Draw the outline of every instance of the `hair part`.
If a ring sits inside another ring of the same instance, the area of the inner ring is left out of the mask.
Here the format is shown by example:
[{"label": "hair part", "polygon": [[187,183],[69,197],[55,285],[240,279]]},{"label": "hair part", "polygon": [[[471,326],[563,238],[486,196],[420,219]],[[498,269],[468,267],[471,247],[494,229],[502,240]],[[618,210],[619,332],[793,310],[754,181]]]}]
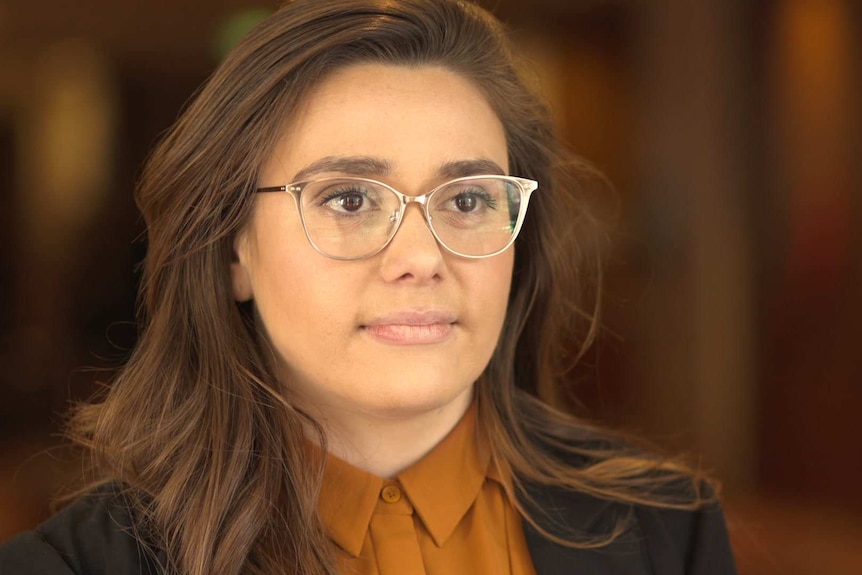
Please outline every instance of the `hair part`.
[{"label": "hair part", "polygon": [[[359,63],[443,66],[472,80],[487,98],[506,131],[511,173],[541,182],[516,245],[515,268],[506,322],[490,364],[477,384],[480,420],[512,501],[531,524],[551,538],[576,546],[602,545],[613,539],[623,527],[596,542],[554,537],[525,509],[525,482],[560,486],[623,502],[692,508],[704,503],[696,488],[689,499],[675,500],[661,495],[661,487],[684,476],[696,487],[700,478],[681,465],[624,448],[618,437],[589,426],[547,406],[557,399],[569,362],[590,345],[598,327],[598,290],[587,279],[600,277],[593,220],[578,196],[577,165],[562,152],[546,107],[518,75],[504,29],[490,14],[470,3],[453,0],[299,0],[287,4],[253,30],[224,61],[150,157],[138,185],[136,199],[147,223],[148,245],[139,300],[141,333],[137,347],[101,402],[78,406],[69,422],[69,436],[91,454],[99,479],[124,485],[142,537],[167,553],[169,571],[192,575],[289,572],[301,574],[336,574],[336,554],[316,512],[323,462],[312,460],[303,437],[312,428],[325,445],[324,430],[287,400],[273,369],[274,353],[260,336],[249,306],[234,303],[229,272],[234,237],[250,216],[259,170],[266,162],[287,121],[319,79],[338,68]],[[560,346],[580,341],[576,353]]]}]

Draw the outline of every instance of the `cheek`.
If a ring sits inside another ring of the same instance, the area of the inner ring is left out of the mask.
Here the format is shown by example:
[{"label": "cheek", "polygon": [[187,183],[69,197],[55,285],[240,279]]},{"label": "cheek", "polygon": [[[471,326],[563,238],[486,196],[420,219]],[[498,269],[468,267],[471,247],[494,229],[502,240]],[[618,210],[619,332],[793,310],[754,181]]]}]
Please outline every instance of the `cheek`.
[{"label": "cheek", "polygon": [[312,299],[322,286],[314,285],[314,279],[320,275],[315,269],[314,252],[306,248],[307,243],[300,227],[288,218],[281,218],[262,214],[254,223],[250,244],[250,258],[249,275],[256,307],[266,329],[272,336],[303,321],[303,315],[311,313],[315,305]]},{"label": "cheek", "polygon": [[[511,288],[512,277],[514,268],[514,251],[512,248],[490,260],[493,264],[493,281],[499,292],[505,296],[504,300],[508,300],[508,294]],[[503,307],[505,310],[505,303]]]},{"label": "cheek", "polygon": [[507,309],[513,269],[513,256],[510,250],[481,263],[487,264],[480,274],[476,274],[473,279],[473,285],[472,304],[482,311],[482,317],[475,319],[485,322],[487,330],[494,330],[494,338],[498,335],[505,317]]},{"label": "cheek", "polygon": [[288,372],[294,373],[304,379],[315,379],[325,372],[336,350],[342,350],[347,346],[350,326],[349,320],[352,316],[350,303],[338,289],[343,283],[334,278],[327,281],[328,274],[314,270],[310,262],[292,257],[272,262],[277,268],[269,273],[265,285],[256,298],[258,317],[268,338]]},{"label": "cheek", "polygon": [[357,299],[362,293],[363,280],[354,273],[348,273],[343,262],[328,259],[315,252],[300,229],[285,233],[270,235],[271,244],[265,249],[260,245],[255,272],[255,297],[260,317],[274,343],[281,343],[280,347],[301,348],[304,353],[310,353],[323,343],[328,348],[343,344],[350,326],[354,323],[357,312]]},{"label": "cheek", "polygon": [[[331,316],[340,299],[333,291],[339,284],[336,278],[332,278],[316,264],[313,257],[306,257],[304,253],[286,250],[280,254],[271,254],[265,259],[260,261],[260,272],[255,279],[256,300],[262,319],[270,329],[278,328],[280,323],[293,322],[293,326],[306,330],[313,328],[318,329],[331,321]],[[284,329],[291,326],[280,326]]]}]

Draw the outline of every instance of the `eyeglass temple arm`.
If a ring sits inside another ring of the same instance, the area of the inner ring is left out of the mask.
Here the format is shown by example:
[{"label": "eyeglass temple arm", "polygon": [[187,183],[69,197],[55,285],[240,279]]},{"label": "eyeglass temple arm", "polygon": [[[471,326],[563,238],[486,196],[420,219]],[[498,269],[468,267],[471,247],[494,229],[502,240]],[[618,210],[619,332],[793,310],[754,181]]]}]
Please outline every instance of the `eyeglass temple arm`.
[{"label": "eyeglass temple arm", "polygon": [[286,191],[287,186],[283,185],[282,186],[278,186],[264,187],[258,188],[254,191],[257,193],[268,192],[282,192]]}]

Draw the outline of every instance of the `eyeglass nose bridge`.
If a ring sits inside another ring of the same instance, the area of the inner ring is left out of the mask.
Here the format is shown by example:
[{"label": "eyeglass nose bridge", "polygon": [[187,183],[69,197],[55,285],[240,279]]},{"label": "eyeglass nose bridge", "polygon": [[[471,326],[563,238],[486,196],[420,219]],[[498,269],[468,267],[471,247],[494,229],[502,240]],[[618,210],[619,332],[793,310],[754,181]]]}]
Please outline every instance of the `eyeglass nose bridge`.
[{"label": "eyeglass nose bridge", "polygon": [[388,220],[393,223],[393,228],[386,242],[380,249],[381,250],[388,246],[400,230],[402,224],[403,224],[407,206],[411,203],[415,203],[419,205],[423,219],[429,231],[437,243],[447,249],[439,237],[432,224],[433,218],[428,209],[428,201],[433,192],[412,196],[404,194],[390,187],[399,199],[399,208],[391,213]]},{"label": "eyeglass nose bridge", "polygon": [[413,196],[406,195],[393,189],[399,199],[399,209],[390,214],[389,219],[392,222],[397,222],[396,232],[403,220],[407,206],[411,203],[417,203],[422,211],[424,219],[430,224],[432,217],[428,209],[428,200],[432,193],[429,193]]}]

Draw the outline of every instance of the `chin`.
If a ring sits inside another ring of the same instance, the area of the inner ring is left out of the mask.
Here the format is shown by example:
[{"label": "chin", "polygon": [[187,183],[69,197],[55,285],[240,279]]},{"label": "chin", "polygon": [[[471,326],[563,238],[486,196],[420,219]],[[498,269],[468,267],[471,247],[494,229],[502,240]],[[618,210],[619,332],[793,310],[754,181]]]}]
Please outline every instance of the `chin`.
[{"label": "chin", "polygon": [[[465,369],[465,364],[455,365],[453,361],[440,358],[421,358],[411,357],[409,361],[391,354],[387,361],[331,363],[325,377],[319,378],[286,369],[280,375],[287,383],[285,387],[292,392],[293,400],[310,411],[337,417],[337,412],[361,414],[375,418],[400,419],[460,408],[466,409],[470,402],[474,383],[481,373],[481,369]],[[313,371],[324,372],[323,364]]]},{"label": "chin", "polygon": [[387,418],[394,418],[416,416],[431,412],[444,410],[448,407],[455,408],[461,406],[466,408],[472,398],[473,381],[454,385],[450,379],[435,384],[430,378],[420,378],[412,377],[407,380],[400,378],[390,386],[377,384],[378,393],[371,396],[351,398],[357,404],[364,404],[363,410]]}]

